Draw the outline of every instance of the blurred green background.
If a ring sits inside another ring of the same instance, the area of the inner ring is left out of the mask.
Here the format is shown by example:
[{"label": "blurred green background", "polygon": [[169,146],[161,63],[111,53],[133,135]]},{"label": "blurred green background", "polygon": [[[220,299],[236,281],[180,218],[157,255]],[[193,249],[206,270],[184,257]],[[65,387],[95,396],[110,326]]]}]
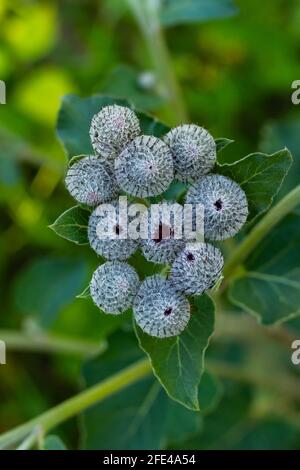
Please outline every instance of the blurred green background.
[{"label": "blurred green background", "polygon": [[[7,89],[7,105],[0,105],[0,202],[1,206],[0,263],[1,289],[0,339],[6,339],[8,344],[7,366],[0,366],[0,432],[4,431],[36,415],[77,392],[82,385],[81,373],[82,355],[76,346],[89,349],[90,345],[104,340],[125,321],[100,315],[90,301],[75,298],[88,284],[91,274],[97,265],[97,259],[87,247],[78,247],[58,238],[48,227],[65,210],[74,204],[62,183],[67,160],[55,134],[56,119],[62,95],[73,93],[83,96],[99,93],[128,99],[141,109],[150,112],[170,124],[177,122],[159,88],[153,65],[135,19],[122,0],[72,0],[60,1],[0,0],[0,79],[5,81]],[[236,0],[240,12],[230,18],[174,26],[166,29],[166,38],[171,54],[173,67],[181,86],[191,121],[207,127],[215,137],[228,137],[236,141],[221,154],[224,161],[233,161],[259,149],[269,152],[287,146],[294,154],[296,163],[289,181],[299,180],[300,161],[300,108],[291,104],[291,83],[299,78],[300,50],[300,4],[298,0]],[[299,426],[285,409],[281,398],[255,384],[224,380],[218,402],[202,420],[207,426],[175,447],[214,448],[300,448]],[[211,345],[209,355],[237,363],[245,357],[257,363],[257,347],[252,348],[242,340],[228,336]],[[21,341],[25,334],[40,339],[46,349],[48,337],[63,338],[59,348],[64,351],[72,340],[76,354],[35,353]],[[69,448],[78,448],[80,439],[76,418],[60,427],[59,433]],[[282,368],[289,368],[290,351],[262,343],[266,351],[267,368],[273,365],[274,356],[282,355]],[[289,326],[300,334],[300,323],[295,321]],[[280,416],[274,415],[274,407],[283,410]],[[9,336],[8,329],[19,334]]]}]

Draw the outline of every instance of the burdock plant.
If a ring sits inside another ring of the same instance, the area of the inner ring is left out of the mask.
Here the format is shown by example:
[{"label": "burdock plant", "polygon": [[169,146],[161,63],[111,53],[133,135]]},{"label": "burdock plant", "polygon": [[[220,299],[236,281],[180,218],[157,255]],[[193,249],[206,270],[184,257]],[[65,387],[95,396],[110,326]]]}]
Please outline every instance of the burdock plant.
[{"label": "burdock plant", "polygon": [[[20,448],[30,448],[52,429],[67,419],[89,408],[84,418],[91,423],[89,435],[102,426],[101,445],[105,448],[109,434],[114,436],[113,448],[133,448],[164,448],[176,445],[178,436],[183,440],[200,431],[199,410],[210,410],[217,400],[217,386],[209,374],[204,375],[206,350],[215,328],[215,304],[218,309],[218,339],[226,329],[247,340],[249,332],[262,334],[263,328],[253,326],[242,313],[248,312],[265,325],[282,323],[299,315],[299,213],[294,211],[300,203],[300,186],[289,192],[279,191],[293,161],[286,148],[273,154],[255,153],[233,162],[233,156],[219,156],[232,142],[227,138],[215,138],[202,122],[191,123],[169,58],[161,24],[171,25],[204,16],[197,6],[186,12],[192,2],[148,0],[127,0],[137,19],[154,61],[159,90],[170,106],[165,111],[172,128],[141,112],[127,102],[99,95],[82,99],[70,94],[63,101],[58,120],[58,133],[70,160],[65,175],[65,187],[77,204],[59,216],[51,227],[58,235],[79,245],[88,245],[94,260],[93,272],[85,291],[78,296],[94,302],[109,331],[120,329],[108,338],[107,351],[101,356],[98,348],[84,370],[87,383],[93,386],[27,423],[0,437],[0,447],[11,447],[22,442]],[[123,238],[127,227],[117,208],[119,195],[128,196],[128,220],[133,203],[143,204],[150,213],[153,206],[173,203],[195,205],[202,204],[205,229],[196,240],[176,239],[174,228],[160,218],[154,228],[154,238]],[[276,374],[269,382],[264,375],[257,377],[255,369],[249,374],[242,347],[239,358],[243,369],[211,360],[209,373],[249,382],[255,381],[281,399],[276,409],[291,416],[299,397],[299,387],[295,376],[288,373],[283,386]],[[101,204],[114,206],[118,217],[113,226],[113,238],[102,239],[97,231],[104,223]],[[251,412],[254,419],[265,411],[265,395],[259,395]],[[286,344],[290,339],[279,327],[265,335]],[[230,1],[215,2],[229,15],[232,6]],[[244,410],[248,402],[246,393],[236,405]],[[286,407],[281,398],[289,395],[291,407]],[[233,389],[226,405],[236,403]],[[218,413],[210,423],[212,428],[220,422]],[[84,302],[79,299],[82,316],[86,315]],[[221,348],[222,357],[233,352]],[[105,409],[95,405],[105,399]],[[89,447],[96,446],[91,437]],[[247,327],[239,328],[244,320]]]}]

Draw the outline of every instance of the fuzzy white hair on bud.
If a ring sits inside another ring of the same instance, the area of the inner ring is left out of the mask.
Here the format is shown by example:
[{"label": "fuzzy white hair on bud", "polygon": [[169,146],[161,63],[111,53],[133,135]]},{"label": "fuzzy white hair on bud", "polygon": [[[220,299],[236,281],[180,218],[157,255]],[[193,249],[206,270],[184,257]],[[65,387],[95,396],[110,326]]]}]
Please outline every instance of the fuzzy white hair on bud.
[{"label": "fuzzy white hair on bud", "polygon": [[134,316],[137,324],[142,330],[151,336],[162,338],[166,338],[179,335],[184,330],[188,323],[190,318],[190,305],[186,297],[174,289],[169,281],[157,275],[148,278],[141,284],[134,301],[133,308]]},{"label": "fuzzy white hair on bud", "polygon": [[214,166],[216,161],[216,144],[213,138],[208,131],[203,128],[193,124],[186,124],[177,127],[168,132],[164,138],[165,143],[170,147],[174,161],[175,176],[178,180],[189,183],[196,181],[199,177],[210,172]]},{"label": "fuzzy white hair on bud", "polygon": [[156,196],[166,191],[173,179],[173,159],[169,148],[163,141],[153,136],[139,136],[130,144],[126,148],[116,159],[115,164],[116,179],[120,187],[127,193],[134,196],[141,197]]},{"label": "fuzzy white hair on bud", "polygon": [[93,148],[96,154],[109,161],[113,161],[132,140],[138,136],[141,132],[139,120],[134,111],[127,107],[116,105],[108,105],[110,106],[103,107],[100,112],[94,115],[91,122],[90,132],[90,136]]},{"label": "fuzzy white hair on bud", "polygon": [[234,181],[227,177],[216,174],[202,176],[189,190],[185,201],[189,204],[202,204],[204,208],[204,227],[205,237],[210,240],[224,240],[237,234],[245,223],[248,216],[248,205],[246,195],[240,186]]},{"label": "fuzzy white hair on bud", "polygon": [[97,306],[106,313],[118,315],[131,308],[135,296],[139,286],[139,279],[137,274],[133,267],[123,262],[114,261],[112,262],[107,262],[100,266],[94,273],[90,285],[90,291],[92,299]]},{"label": "fuzzy white hair on bud", "polygon": [[210,244],[204,243],[195,243],[185,248],[176,258],[171,269],[170,280],[171,284],[177,291],[185,293],[187,295],[200,295],[214,286],[219,279],[221,275],[224,263],[223,257],[219,249]]},{"label": "fuzzy white hair on bud", "polygon": [[91,156],[87,156],[82,158],[69,167],[65,179],[65,184],[67,189],[71,195],[78,203],[94,206],[112,199],[116,197],[118,193],[118,188],[115,178],[103,165],[97,157]]}]

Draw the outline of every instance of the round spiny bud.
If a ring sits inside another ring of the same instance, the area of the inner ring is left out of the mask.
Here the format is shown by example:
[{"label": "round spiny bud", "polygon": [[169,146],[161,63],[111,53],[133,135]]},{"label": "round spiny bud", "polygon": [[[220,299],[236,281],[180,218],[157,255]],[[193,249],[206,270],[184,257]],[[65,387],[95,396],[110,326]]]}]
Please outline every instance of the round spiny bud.
[{"label": "round spiny bud", "polygon": [[171,130],[164,138],[165,143],[170,147],[174,161],[175,176],[180,180],[184,182],[194,182],[201,176],[207,174],[214,167],[216,160],[216,145],[212,136],[203,128],[193,124],[189,125],[181,125]]},{"label": "round spiny bud", "polygon": [[155,196],[160,194],[166,190],[170,184],[173,178],[173,160],[170,150],[167,145],[157,138],[152,136],[139,136],[119,155],[115,162],[116,177],[119,185],[126,192],[131,195],[139,197]]},{"label": "round spiny bud", "polygon": [[141,242],[143,254],[148,261],[160,264],[173,262],[179,252],[184,249],[185,243],[183,236],[183,209],[181,205],[175,202],[167,201],[160,202],[162,203],[152,205],[148,210],[148,238]]},{"label": "round spiny bud", "polygon": [[117,196],[117,184],[115,179],[103,165],[97,157],[92,156],[88,156],[76,161],[68,170],[65,180],[66,188],[78,203],[94,206],[111,199]]},{"label": "round spiny bud", "polygon": [[200,243],[195,243],[188,246],[181,252],[175,260],[171,269],[170,282],[175,289],[188,295],[200,295],[207,290],[212,288],[220,278],[224,262],[223,257],[219,249],[210,244]]},{"label": "round spiny bud", "polygon": [[101,156],[107,160],[112,160],[136,137],[141,133],[139,121],[134,112],[129,108],[117,105],[110,105],[101,109],[101,111],[92,118],[90,130],[90,136],[93,147],[96,154]]},{"label": "round spiny bud", "polygon": [[184,330],[190,318],[190,306],[188,301],[182,294],[178,293],[166,279],[157,275],[148,278],[143,282],[137,293],[133,306],[133,310],[136,322],[142,330],[151,336],[161,338],[165,338],[178,335]]},{"label": "round spiny bud", "polygon": [[128,264],[115,261],[113,262],[107,262],[99,267],[94,273],[90,285],[90,291],[92,299],[97,306],[106,313],[114,314],[117,315],[131,308],[135,296],[139,286],[139,279],[135,270]]},{"label": "round spiny bud", "polygon": [[88,236],[90,245],[96,253],[109,260],[126,260],[135,252],[139,245],[138,241],[128,237],[128,221],[130,221],[128,214],[129,204],[127,210],[127,217],[124,218],[124,214],[120,214],[118,201],[114,201],[109,204],[103,204],[99,206],[94,210],[89,219],[88,230]]},{"label": "round spiny bud", "polygon": [[190,204],[202,204],[204,208],[204,227],[205,237],[211,240],[223,240],[233,236],[238,232],[247,220],[248,212],[248,207],[246,195],[239,185],[229,178],[221,175],[214,174],[201,177],[188,191],[186,201]]}]

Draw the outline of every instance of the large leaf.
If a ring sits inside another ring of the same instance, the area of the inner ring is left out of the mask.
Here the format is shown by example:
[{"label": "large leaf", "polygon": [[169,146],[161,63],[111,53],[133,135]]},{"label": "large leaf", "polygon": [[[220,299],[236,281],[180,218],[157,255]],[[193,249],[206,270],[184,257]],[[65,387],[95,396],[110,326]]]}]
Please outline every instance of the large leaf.
[{"label": "large leaf", "polygon": [[204,417],[202,429],[197,434],[181,444],[181,449],[224,449],[233,448],[236,441],[244,430],[245,423],[249,424],[249,419],[252,401],[252,395],[251,388],[247,385],[227,381],[223,383],[224,393],[219,405],[212,413]]},{"label": "large leaf", "polygon": [[249,213],[248,222],[254,219],[260,214],[268,209],[279,190],[285,177],[289,170],[292,163],[292,158],[290,153],[286,148],[271,155],[260,153],[251,154],[240,160],[231,164],[217,165],[217,172],[229,177],[238,183],[246,193],[249,206]]},{"label": "large leaf", "polygon": [[[91,449],[127,449],[163,449],[171,443],[184,440],[199,431],[201,427],[201,416],[199,412],[189,410],[174,401],[169,399],[158,381],[151,375],[106,399],[85,412],[83,416],[84,432],[84,448]],[[88,361],[83,368],[83,374],[87,385],[91,386],[126,367],[144,356],[138,345],[136,339],[132,333],[118,331],[110,337],[108,349],[105,353]],[[220,397],[220,387],[213,377],[205,373],[200,383],[204,385],[199,388],[199,398],[206,411],[210,410],[218,401]]]},{"label": "large leaf", "polygon": [[[115,104],[131,107],[129,103],[124,100],[97,95],[86,98],[81,98],[75,95],[66,95],[63,99],[59,113],[57,125],[57,133],[70,160],[74,155],[87,154],[94,154],[90,141],[89,132],[91,122],[93,115],[97,113],[105,106]],[[159,137],[168,131],[168,127],[160,123],[153,118],[140,112],[137,112],[143,133]]]},{"label": "large leaf", "polygon": [[[157,381],[150,376],[107,398],[104,402],[94,406],[84,413],[84,448],[91,449],[123,449],[155,449],[161,447],[166,428],[166,413],[167,397]],[[131,333],[117,332],[110,338],[109,347],[106,353],[87,362],[84,367],[83,372],[87,386],[91,386],[128,366],[141,358],[141,352],[134,337]]]},{"label": "large leaf", "polygon": [[204,355],[214,328],[214,307],[211,300],[208,296],[204,295],[195,299],[194,304],[195,310],[192,314],[191,319],[187,327],[182,334],[176,337],[161,339],[152,337],[143,332],[137,325],[136,332],[141,348],[146,352],[150,360],[155,374],[170,397],[192,410],[199,410],[198,388],[204,368]]},{"label": "large leaf", "polygon": [[[130,449],[159,448],[164,431],[164,419],[160,420],[164,413],[166,398],[158,383],[154,382],[153,377],[148,377],[107,398],[104,402],[94,406],[84,413],[84,448],[91,449]],[[108,350],[100,356],[96,357],[85,364],[83,371],[84,378],[87,386],[91,386],[118,372],[141,358],[141,353],[132,334],[118,331],[110,338]]]},{"label": "large leaf", "polygon": [[55,233],[62,237],[79,245],[83,245],[88,243],[88,238],[87,234],[88,222],[90,215],[90,211],[80,206],[75,206],[62,213],[58,218],[50,227]]},{"label": "large leaf", "polygon": [[24,314],[36,317],[41,325],[48,326],[52,323],[60,311],[73,300],[77,293],[83,288],[87,281],[88,270],[84,260],[64,257],[51,257],[49,256],[35,260],[19,274],[16,280],[14,292],[15,304],[17,309]]},{"label": "large leaf", "polygon": [[187,409],[188,408],[182,406],[175,401],[169,399],[168,406],[167,424],[166,437],[166,447],[183,441],[195,434],[202,428],[202,420],[203,416],[213,411],[218,405],[222,395],[222,386],[218,379],[209,373],[205,371],[202,376],[198,391],[199,403],[200,403],[201,413]]},{"label": "large leaf", "polygon": [[198,394],[199,399],[200,409],[203,414],[208,414],[217,407],[222,396],[223,392],[223,388],[221,383],[218,378],[213,375],[208,371],[204,371],[203,375],[202,375],[199,387]]},{"label": "large leaf", "polygon": [[186,23],[203,22],[211,19],[222,18],[234,15],[238,11],[231,0],[162,0],[161,21],[166,26],[171,26]]},{"label": "large leaf", "polygon": [[300,215],[296,213],[288,216],[272,231],[250,256],[245,265],[246,272],[243,276],[234,280],[230,288],[230,300],[235,304],[254,315],[264,324],[271,324],[285,321],[300,314]]}]

